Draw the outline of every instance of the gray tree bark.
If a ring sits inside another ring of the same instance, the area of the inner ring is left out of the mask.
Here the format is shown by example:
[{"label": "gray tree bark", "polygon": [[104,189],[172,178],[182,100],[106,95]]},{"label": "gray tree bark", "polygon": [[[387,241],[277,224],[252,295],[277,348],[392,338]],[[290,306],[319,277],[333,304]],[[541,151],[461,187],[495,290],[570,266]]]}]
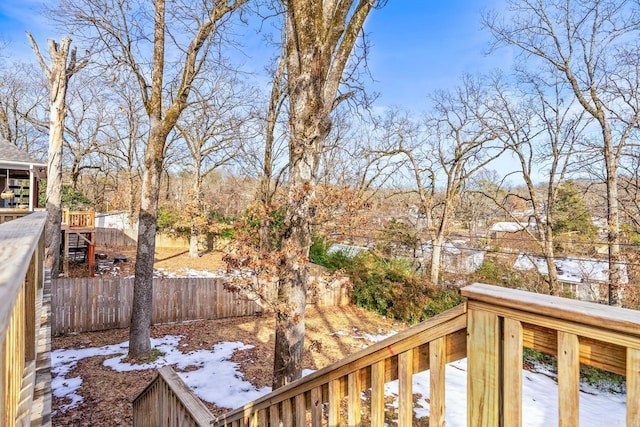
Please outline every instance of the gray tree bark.
[{"label": "gray tree bark", "polygon": [[279,273],[278,290],[278,309],[276,321],[273,389],[279,388],[301,377],[302,357],[304,346],[304,318],[308,273],[307,263],[311,237],[311,226],[314,214],[313,206],[319,161],[325,140],[331,129],[331,113],[344,96],[338,96],[338,91],[344,70],[366,18],[374,4],[369,0],[330,0],[320,3],[314,0],[282,1],[285,7],[287,90],[289,101],[289,121],[290,125],[289,162],[290,178],[282,243],[282,257],[278,266]]}]

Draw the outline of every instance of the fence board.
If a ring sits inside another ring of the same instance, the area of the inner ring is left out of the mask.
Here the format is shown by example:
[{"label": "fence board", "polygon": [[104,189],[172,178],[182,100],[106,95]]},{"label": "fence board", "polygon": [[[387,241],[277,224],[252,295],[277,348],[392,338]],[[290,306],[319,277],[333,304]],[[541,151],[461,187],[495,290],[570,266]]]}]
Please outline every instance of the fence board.
[{"label": "fence board", "polygon": [[[131,316],[134,278],[62,278],[52,281],[52,334],[57,335],[128,327]],[[152,320],[154,324],[206,319],[214,319],[252,315],[263,311],[262,307],[255,302],[237,294],[224,289],[224,278],[154,278]],[[320,305],[342,305],[349,302],[349,288],[344,286],[327,286],[312,297],[308,298],[308,302]]]},{"label": "fence board", "polygon": [[[128,327],[130,320],[134,279],[69,278],[54,280],[52,284],[52,331],[53,335]],[[262,310],[256,303],[242,301],[242,297],[224,290],[222,279],[185,278],[171,279],[164,279],[154,278],[153,323],[162,323],[228,317],[232,312],[217,308],[217,296],[222,295],[227,303],[236,307],[232,314],[239,316],[252,315]]]}]

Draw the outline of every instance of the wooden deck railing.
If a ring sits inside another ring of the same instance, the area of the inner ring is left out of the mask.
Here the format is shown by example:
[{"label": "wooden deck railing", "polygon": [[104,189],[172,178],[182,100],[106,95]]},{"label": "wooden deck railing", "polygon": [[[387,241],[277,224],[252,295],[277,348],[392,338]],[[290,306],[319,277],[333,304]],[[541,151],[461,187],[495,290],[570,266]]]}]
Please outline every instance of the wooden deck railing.
[{"label": "wooden deck railing", "polygon": [[63,213],[62,223],[72,228],[95,228],[95,212],[91,211],[81,211],[75,212],[64,210]]},{"label": "wooden deck railing", "polygon": [[0,208],[0,224],[22,217],[31,213],[28,209],[8,208]]},{"label": "wooden deck railing", "polygon": [[38,212],[0,225],[0,426],[29,425],[32,413],[34,392],[36,385],[36,363],[41,316],[40,312],[44,274],[43,264],[44,252],[44,244],[43,231],[46,218],[46,212]]},{"label": "wooden deck railing", "polygon": [[[413,417],[412,375],[431,368],[430,397],[430,419],[437,425],[443,425],[437,420],[444,420],[444,395],[445,391],[444,370],[447,363],[464,358],[466,354],[466,334],[467,318],[465,304],[457,307],[371,346],[336,363],[320,370],[240,408],[225,414],[216,421],[215,426],[306,426],[309,419],[313,426],[337,426],[343,423],[356,426],[360,425],[362,411],[366,410],[371,426],[383,426],[385,421],[384,390],[385,383],[399,379],[398,409],[398,426],[411,426]],[[362,401],[361,393],[366,390],[371,393],[367,403]]]},{"label": "wooden deck railing", "polygon": [[558,426],[579,426],[579,370],[582,363],[626,376],[627,402],[627,427],[640,427],[640,312],[475,283],[462,290],[466,303],[396,335],[218,418],[214,426],[313,426],[362,425],[361,420],[373,426],[382,426],[384,422],[384,384],[399,378],[398,426],[412,426],[413,406],[412,375],[430,368],[430,425],[444,426],[445,412],[445,364],[467,356],[467,426],[501,426],[518,427],[522,425],[522,387],[523,347],[530,348],[558,356]]},{"label": "wooden deck railing", "polygon": [[159,369],[156,376],[152,381],[135,399],[133,403],[133,425],[139,427],[156,427],[160,426],[187,427],[195,426],[202,427],[209,427],[214,418],[203,403],[194,395],[177,375],[172,368],[167,366]]}]

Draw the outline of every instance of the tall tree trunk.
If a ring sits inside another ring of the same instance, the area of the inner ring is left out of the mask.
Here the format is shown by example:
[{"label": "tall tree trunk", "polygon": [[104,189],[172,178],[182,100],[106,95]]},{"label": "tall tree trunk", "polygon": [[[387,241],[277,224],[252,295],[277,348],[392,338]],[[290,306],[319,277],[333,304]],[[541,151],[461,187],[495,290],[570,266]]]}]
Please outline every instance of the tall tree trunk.
[{"label": "tall tree trunk", "polygon": [[430,279],[433,285],[437,285],[439,283],[440,273],[440,269],[442,261],[443,248],[444,242],[444,236],[439,236],[432,240],[432,253],[430,269]]},{"label": "tall tree trunk", "polygon": [[[65,114],[64,107],[64,94],[62,100],[52,97],[50,116],[49,145],[47,166],[48,170],[45,204],[48,215],[45,230],[45,243],[46,247],[45,264],[50,268],[52,278],[58,278],[60,271],[61,235],[62,211],[62,158],[63,152],[62,148],[63,128],[62,123]],[[58,107],[62,102],[62,108]]]},{"label": "tall tree trunk", "polygon": [[[315,194],[315,176],[319,159],[317,149],[328,133],[328,129],[319,134],[313,142],[297,144],[291,168],[284,236],[282,242],[283,256],[279,270],[278,292],[277,297],[279,310],[276,315],[274,367],[274,377],[273,388],[277,389],[301,377],[305,329],[304,320],[308,274],[307,263],[311,238],[311,225],[313,214],[311,207]],[[306,117],[317,122],[318,118]]]},{"label": "tall tree trunk", "polygon": [[609,125],[603,126],[604,151],[604,155],[606,170],[607,212],[608,234],[609,272],[609,282],[608,291],[609,305],[620,306],[620,300],[619,296],[621,279],[621,271],[622,267],[621,262],[620,234],[619,215],[618,188],[618,178],[617,173],[618,167],[618,163],[614,148],[613,139]]},{"label": "tall tree trunk", "polygon": [[142,181],[141,202],[138,226],[138,238],[136,255],[134,288],[129,343],[129,356],[135,359],[146,358],[151,354],[150,331],[152,309],[154,261],[157,219],[157,212],[163,161],[162,155],[167,134],[163,131],[160,120],[153,120],[145,155],[145,164]]},{"label": "tall tree trunk", "polygon": [[542,248],[546,263],[547,263],[548,275],[548,284],[549,288],[548,290],[550,295],[559,295],[559,288],[558,275],[557,268],[555,264],[555,258],[553,244],[553,238],[552,233],[549,226],[549,229],[546,237],[543,242]]},{"label": "tall tree trunk", "polygon": [[157,219],[157,211],[166,139],[169,132],[163,121],[162,90],[165,54],[165,0],[157,0],[155,4],[153,62],[151,96],[147,109],[150,127],[147,145],[145,151],[140,204],[133,298],[129,345],[129,356],[135,359],[149,358],[151,352],[150,332],[153,294],[153,276]]},{"label": "tall tree trunk", "polygon": [[198,217],[202,214],[203,206],[201,192],[201,186],[202,178],[200,174],[200,165],[196,163],[196,175],[194,181],[193,195],[196,199],[195,211],[190,213],[194,216],[192,219],[190,228],[189,257],[194,258],[198,258],[198,246],[200,235],[200,229],[201,223]]},{"label": "tall tree trunk", "polygon": [[45,230],[45,263],[50,270],[53,278],[57,278],[59,273],[61,242],[62,202],[62,147],[64,127],[64,120],[66,112],[66,96],[68,83],[72,75],[85,66],[86,62],[76,63],[76,48],[70,50],[71,38],[63,37],[60,44],[52,40],[48,40],[49,53],[51,61],[51,67],[47,66],[32,35],[27,33],[33,50],[40,65],[48,78],[50,94],[50,110],[48,164],[46,198],[46,207],[48,214]]},{"label": "tall tree trunk", "polygon": [[278,268],[278,296],[277,303],[273,389],[278,388],[300,378],[304,339],[304,316],[308,271],[307,263],[310,244],[313,213],[312,205],[315,195],[316,175],[325,140],[331,128],[331,113],[341,100],[348,98],[349,93],[337,98],[338,90],[347,62],[350,57],[365,20],[374,4],[371,0],[327,0],[321,4],[313,0],[287,1],[282,2],[286,9],[286,30],[283,37],[286,50],[287,90],[289,101],[289,127],[290,131],[289,164],[290,177],[281,252]]}]

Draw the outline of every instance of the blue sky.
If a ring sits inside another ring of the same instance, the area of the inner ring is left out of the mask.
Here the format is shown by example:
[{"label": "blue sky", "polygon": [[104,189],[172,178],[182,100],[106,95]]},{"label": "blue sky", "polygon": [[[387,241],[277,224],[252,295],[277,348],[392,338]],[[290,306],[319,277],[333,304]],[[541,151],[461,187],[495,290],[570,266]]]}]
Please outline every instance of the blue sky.
[{"label": "blue sky", "polygon": [[[507,51],[485,57],[489,36],[487,30],[482,30],[480,22],[480,9],[498,5],[502,0],[390,0],[383,9],[372,11],[366,26],[372,46],[369,63],[375,82],[367,85],[381,95],[377,105],[391,105],[415,111],[426,110],[427,95],[434,90],[449,88],[456,84],[463,73],[485,72],[497,67],[510,67]],[[0,39],[8,43],[1,55],[32,62],[34,58],[24,32],[31,31],[44,52],[47,38],[59,39],[66,34],[53,28],[44,16],[38,12],[42,0],[0,0]],[[255,68],[256,73],[262,70],[261,65]]]},{"label": "blue sky", "polygon": [[498,67],[510,67],[506,50],[488,56],[484,54],[488,49],[489,33],[481,28],[480,10],[501,3],[495,0],[390,0],[384,9],[375,11],[370,17],[367,27],[373,45],[370,62],[374,77],[379,82],[373,87],[382,94],[382,103],[420,110],[426,109],[426,95],[438,89],[447,89],[458,83],[463,73],[486,72]]}]

